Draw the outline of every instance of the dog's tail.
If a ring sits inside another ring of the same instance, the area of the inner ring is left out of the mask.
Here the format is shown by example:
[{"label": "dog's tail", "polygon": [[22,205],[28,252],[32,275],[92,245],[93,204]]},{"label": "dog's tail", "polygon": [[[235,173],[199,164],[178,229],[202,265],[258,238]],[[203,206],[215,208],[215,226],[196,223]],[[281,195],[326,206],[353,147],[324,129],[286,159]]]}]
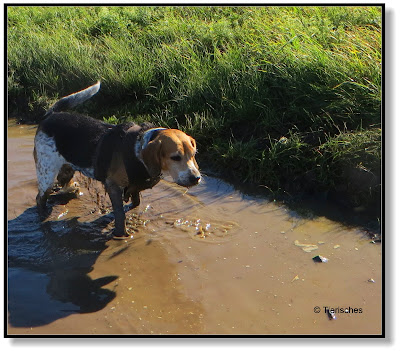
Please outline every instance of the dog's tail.
[{"label": "dog's tail", "polygon": [[58,101],[51,107],[47,111],[45,115],[46,116],[54,112],[58,112],[67,110],[72,108],[82,103],[90,98],[98,92],[100,88],[100,80],[97,83],[85,89],[69,95],[62,98]]}]

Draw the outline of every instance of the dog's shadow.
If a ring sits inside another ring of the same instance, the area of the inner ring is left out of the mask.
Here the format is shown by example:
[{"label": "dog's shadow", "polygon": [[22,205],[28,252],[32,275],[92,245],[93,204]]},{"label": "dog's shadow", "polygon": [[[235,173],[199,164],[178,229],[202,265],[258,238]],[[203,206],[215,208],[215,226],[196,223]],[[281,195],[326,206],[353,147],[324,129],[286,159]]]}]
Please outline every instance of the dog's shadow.
[{"label": "dog's shadow", "polygon": [[102,309],[117,296],[113,289],[102,287],[119,278],[116,276],[109,276],[93,279],[88,275],[98,257],[107,246],[106,244],[110,237],[100,232],[113,220],[112,214],[105,215],[92,222],[79,222],[77,218],[62,220],[50,220],[42,223],[35,207],[31,207],[14,219],[8,221],[8,302],[9,322],[12,327],[35,327],[45,325],[74,313],[85,313],[98,311]]}]

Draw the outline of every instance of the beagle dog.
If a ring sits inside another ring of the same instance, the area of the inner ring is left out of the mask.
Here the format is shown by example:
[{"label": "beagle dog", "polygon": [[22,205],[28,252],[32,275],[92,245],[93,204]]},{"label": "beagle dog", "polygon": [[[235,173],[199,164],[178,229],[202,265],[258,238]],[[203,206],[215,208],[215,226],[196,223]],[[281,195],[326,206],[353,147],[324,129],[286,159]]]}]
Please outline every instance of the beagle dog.
[{"label": "beagle dog", "polygon": [[174,182],[185,187],[197,185],[202,180],[195,157],[196,151],[196,142],[192,137],[177,129],[158,128],[149,123],[137,124],[130,122],[118,125],[113,125],[85,116],[61,111],[71,108],[87,100],[100,90],[100,82],[83,90],[60,99],[46,112],[44,120],[39,124],[34,141],[34,155],[38,184],[37,206],[40,214],[46,213],[46,203],[56,179],[64,191],[77,190],[77,185],[71,181],[75,171],[79,171],[86,176],[100,181],[104,184],[112,204],[115,222],[114,236],[126,236],[125,215],[123,207],[123,199],[127,201],[132,200],[133,208],[140,204],[139,191],[151,188],[158,183],[162,175],[167,174],[171,175]]}]

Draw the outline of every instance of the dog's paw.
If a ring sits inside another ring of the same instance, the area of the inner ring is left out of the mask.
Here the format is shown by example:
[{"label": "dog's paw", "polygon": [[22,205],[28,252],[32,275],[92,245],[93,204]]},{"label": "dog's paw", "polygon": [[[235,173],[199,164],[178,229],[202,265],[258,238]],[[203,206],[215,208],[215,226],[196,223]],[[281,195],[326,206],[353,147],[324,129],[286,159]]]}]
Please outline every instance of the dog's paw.
[{"label": "dog's paw", "polygon": [[122,240],[126,239],[129,235],[125,232],[121,233],[116,231],[115,229],[112,236],[113,241],[114,240]]}]

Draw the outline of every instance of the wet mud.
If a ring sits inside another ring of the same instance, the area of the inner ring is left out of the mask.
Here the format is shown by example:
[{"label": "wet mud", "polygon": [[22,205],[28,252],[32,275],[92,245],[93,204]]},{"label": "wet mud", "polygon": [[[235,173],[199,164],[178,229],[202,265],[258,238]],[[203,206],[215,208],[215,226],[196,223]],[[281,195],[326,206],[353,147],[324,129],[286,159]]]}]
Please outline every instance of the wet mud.
[{"label": "wet mud", "polygon": [[[330,335],[359,335],[382,334],[382,261],[380,244],[374,244],[361,229],[351,228],[322,217],[306,219],[261,197],[245,195],[218,179],[206,177],[200,185],[188,190],[164,180],[151,190],[143,191],[139,208],[132,209],[125,205],[130,236],[123,240],[109,240],[113,227],[111,205],[102,185],[77,174],[74,178],[81,184],[78,196],[55,194],[50,199],[51,215],[44,221],[40,221],[35,207],[36,179],[32,153],[35,127],[10,124],[8,130],[7,176],[8,256],[8,335],[112,334],[135,335],[201,334]],[[326,262],[316,262],[312,258],[319,255],[328,258]],[[327,311],[335,308],[335,319],[329,318]]]}]

